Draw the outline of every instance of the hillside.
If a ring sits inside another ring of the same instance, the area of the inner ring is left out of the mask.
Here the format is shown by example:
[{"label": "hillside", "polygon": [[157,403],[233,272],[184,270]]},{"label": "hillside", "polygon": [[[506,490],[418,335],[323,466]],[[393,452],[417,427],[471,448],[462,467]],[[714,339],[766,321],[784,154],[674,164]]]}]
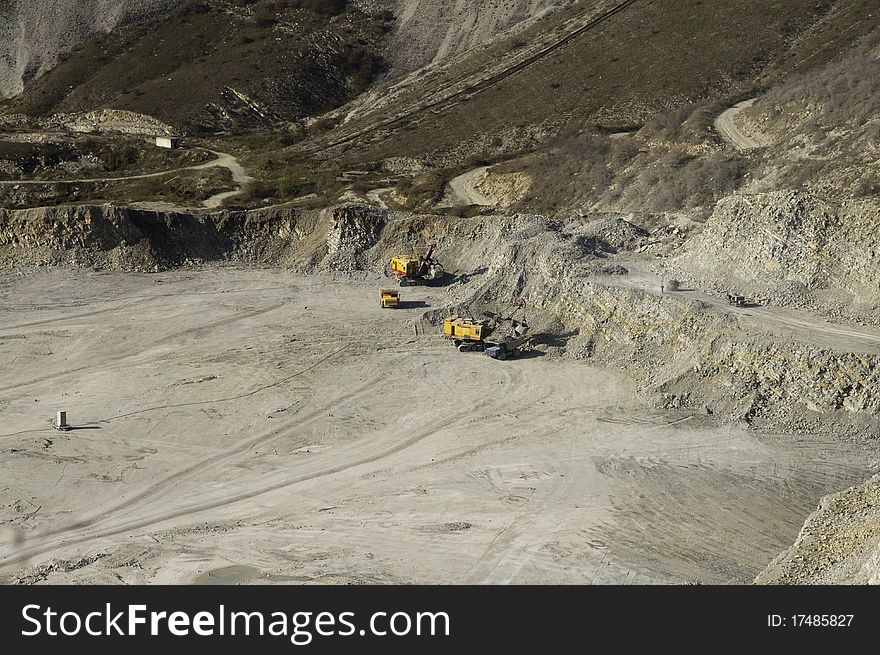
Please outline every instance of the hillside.
[{"label": "hillside", "polygon": [[[3,410],[18,458],[0,518],[26,531],[91,507],[87,494],[62,495],[92,474],[110,508],[29,542],[22,555],[0,551],[0,580],[44,581],[62,553],[73,561],[99,544],[111,554],[95,568],[119,580],[178,581],[231,565],[287,573],[302,525],[321,522],[307,537],[330,580],[497,582],[877,582],[880,546],[878,478],[880,426],[880,43],[875,0],[582,0],[576,3],[541,0],[191,0],[161,13],[122,14],[108,33],[101,28],[0,106],[0,273],[6,269],[4,293],[31,314],[12,321],[0,357],[27,365],[29,381],[7,372]],[[67,389],[95,394],[87,420],[102,422],[101,444],[145,432],[140,407],[175,410],[155,419],[156,448],[128,478],[103,478],[106,460],[85,458],[89,435],[45,446],[33,403],[54,399],[59,374]],[[527,310],[529,335],[498,362],[441,337],[445,317],[502,315]],[[445,272],[405,288],[396,311],[378,307],[376,290],[397,283],[387,265],[394,256],[423,253],[429,244]],[[232,534],[251,544],[257,505],[266,560],[250,562],[222,531],[190,541],[193,515],[222,508]],[[84,465],[40,477],[29,454],[63,446]],[[122,571],[122,536],[151,536],[161,522],[165,531],[145,542],[145,569]],[[144,286],[169,318],[156,333],[139,339]],[[56,275],[55,296],[66,298],[77,279],[75,325],[48,301],[40,284]],[[289,514],[289,488],[307,481],[316,504],[306,516]],[[366,541],[347,545],[373,519],[389,545],[385,554]],[[105,350],[86,357],[113,320],[124,332]],[[472,383],[474,406],[436,391]],[[154,136],[176,132],[183,138],[179,149],[157,149]],[[337,404],[327,404],[327,388],[348,394],[342,379],[363,384]],[[277,490],[291,533],[264,496]],[[229,429],[190,431],[208,415]],[[133,378],[103,388],[97,371]],[[130,297],[109,294],[117,279],[127,279]],[[177,303],[195,308],[182,324],[173,318]],[[192,453],[165,450],[178,434]],[[297,581],[316,579],[305,559]],[[339,497],[327,492],[328,475],[340,484]],[[439,564],[418,557],[441,551]],[[425,548],[407,551],[414,534]],[[150,372],[133,376],[128,361]],[[206,486],[201,476],[231,481]]]},{"label": "hillside", "polygon": [[510,28],[573,4],[577,0],[507,0],[503,2],[482,0],[356,0],[354,4],[370,11],[389,11],[397,18],[386,47],[386,57],[392,64],[391,73],[396,77],[450,58],[491,41]]},{"label": "hillside", "polygon": [[[685,104],[752,92],[768,69],[783,71],[796,60],[799,68],[819,67],[871,28],[871,23],[834,11],[849,2],[792,0],[759,6],[744,0],[712,4],[696,0],[672,3],[660,0],[635,0],[623,3],[598,1],[582,2],[535,22],[523,31],[476,50],[441,67],[372,94],[366,107],[356,104],[344,127],[328,141],[358,148],[358,155],[377,158],[407,154],[447,162],[471,155],[489,156],[531,147],[568,124],[584,130],[618,130],[642,125],[654,116]],[[833,34],[834,46],[818,52],[808,63],[796,58],[803,38],[812,46],[817,36]],[[865,19],[870,11],[870,2],[857,2]],[[386,99],[375,104],[372,98],[382,95]]]},{"label": "hillside", "polygon": [[262,4],[213,0],[206,2],[189,2],[167,17],[118,30],[89,42],[27,87],[26,92],[6,103],[6,111],[34,116],[79,113],[108,108],[148,115],[187,132],[209,132],[276,125],[330,109],[359,94],[384,67],[379,51],[386,25],[383,18],[344,9],[344,4],[324,3],[314,10],[298,3]]},{"label": "hillside", "polygon": [[93,37],[105,34],[118,27],[162,16],[181,4],[184,0],[92,0],[88,2],[77,0],[5,0],[0,6],[0,99],[11,97],[21,92],[24,86],[56,65],[60,59]]}]

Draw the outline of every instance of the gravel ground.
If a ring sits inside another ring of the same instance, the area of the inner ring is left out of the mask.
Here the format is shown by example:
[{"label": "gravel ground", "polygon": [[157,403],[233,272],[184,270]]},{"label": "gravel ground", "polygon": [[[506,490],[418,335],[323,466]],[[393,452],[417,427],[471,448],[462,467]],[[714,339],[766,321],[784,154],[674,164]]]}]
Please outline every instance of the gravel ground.
[{"label": "gravel ground", "polygon": [[[506,363],[458,352],[434,334],[416,334],[414,327],[424,309],[441,304],[442,289],[406,288],[403,310],[380,310],[375,293],[385,280],[371,277],[304,277],[277,270],[226,267],[152,274],[104,273],[58,269],[18,269],[0,275],[0,519],[9,539],[0,549],[0,575],[5,582],[112,583],[268,582],[719,583],[748,582],[791,542],[819,497],[867,478],[866,456],[856,445],[828,443],[809,435],[779,437],[711,423],[706,417],[651,408],[624,374],[558,358],[551,350]],[[65,409],[75,430],[59,433],[48,426],[57,409]]]}]

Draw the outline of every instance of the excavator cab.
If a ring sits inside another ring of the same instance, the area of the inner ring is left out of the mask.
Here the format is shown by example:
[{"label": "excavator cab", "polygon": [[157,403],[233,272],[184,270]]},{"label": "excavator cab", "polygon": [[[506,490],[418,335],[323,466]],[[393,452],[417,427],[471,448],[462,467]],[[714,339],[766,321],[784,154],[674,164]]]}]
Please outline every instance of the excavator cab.
[{"label": "excavator cab", "polygon": [[396,277],[401,286],[412,286],[425,283],[427,281],[438,279],[442,277],[444,270],[442,265],[432,258],[436,247],[436,242],[431,242],[423,255],[415,256],[398,255],[391,258],[386,268],[386,275],[390,277]]},{"label": "excavator cab", "polygon": [[400,278],[408,277],[412,277],[416,274],[419,262],[417,258],[405,256],[396,256],[391,258],[389,265],[389,267],[391,274]]}]

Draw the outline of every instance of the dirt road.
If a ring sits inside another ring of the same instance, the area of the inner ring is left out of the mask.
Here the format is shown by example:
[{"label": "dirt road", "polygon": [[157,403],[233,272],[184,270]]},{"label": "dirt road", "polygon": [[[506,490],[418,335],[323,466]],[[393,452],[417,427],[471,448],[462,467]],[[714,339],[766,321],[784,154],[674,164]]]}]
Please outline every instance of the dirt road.
[{"label": "dirt road", "polygon": [[[237,186],[236,190],[220,193],[208,198],[202,203],[205,208],[219,208],[225,200],[239,194],[245,184],[253,180],[235,157],[227,153],[210,150],[217,158],[202,164],[165,170],[152,173],[112,177],[44,180],[0,180],[0,185],[42,185],[58,183],[79,183],[112,182],[153,178],[160,177],[174,173],[193,170],[203,170],[213,168],[225,168],[229,170]],[[187,208],[162,203],[155,206],[174,210]]]},{"label": "dirt road", "polygon": [[206,199],[202,204],[207,208],[217,208],[221,206],[225,200],[236,196],[240,194],[246,184],[254,180],[239,163],[236,158],[231,155],[217,151],[211,151],[218,158],[212,162],[194,167],[195,170],[216,167],[223,167],[229,170],[237,187],[235,190],[217,194]]},{"label": "dirt road", "polygon": [[738,113],[752,106],[756,99],[751,99],[739,103],[721,113],[715,120],[715,126],[718,133],[724,140],[741,150],[747,150],[761,147],[761,145],[740,131],[736,124],[735,119]]},{"label": "dirt road", "polygon": [[493,206],[496,204],[492,200],[483,194],[477,189],[477,185],[481,179],[485,176],[489,166],[483,166],[472,170],[453,178],[449,183],[449,187],[459,204],[485,206]]},{"label": "dirt road", "polygon": [[392,187],[384,187],[370,190],[366,194],[368,201],[384,209],[390,208],[384,198],[385,195],[394,191],[395,187],[391,186]]},{"label": "dirt road", "polygon": [[[790,308],[758,305],[742,307],[731,306],[723,296],[709,294],[697,289],[682,289],[674,292],[666,292],[667,297],[690,298],[710,306],[716,311],[735,317],[743,326],[771,332],[784,339],[794,339],[803,343],[834,350],[880,354],[880,330],[868,327],[833,323],[800,310]],[[597,277],[604,284],[634,288],[661,297],[661,278],[635,262],[627,262],[629,276]]]},{"label": "dirt road", "polygon": [[[806,435],[793,439],[712,426],[697,416],[664,413],[645,404],[624,375],[541,354],[503,363],[475,353],[462,355],[434,334],[416,336],[412,325],[426,307],[442,303],[444,289],[407,288],[402,310],[381,310],[375,294],[383,280],[293,276],[281,271],[223,268],[148,275],[41,270],[0,273],[0,480],[0,520],[19,543],[0,545],[0,580],[63,582],[187,582],[217,579],[241,582],[747,582],[795,537],[803,519],[821,495],[865,478],[866,455],[856,446],[821,443]],[[48,426],[57,409],[65,409],[75,430],[57,433]]]}]

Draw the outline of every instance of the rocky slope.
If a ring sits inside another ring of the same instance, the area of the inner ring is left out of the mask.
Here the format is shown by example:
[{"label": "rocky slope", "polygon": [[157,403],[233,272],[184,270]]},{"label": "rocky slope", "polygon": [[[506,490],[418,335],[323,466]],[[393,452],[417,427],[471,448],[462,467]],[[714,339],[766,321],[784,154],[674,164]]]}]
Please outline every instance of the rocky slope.
[{"label": "rocky slope", "polygon": [[372,11],[389,10],[396,16],[396,23],[386,50],[388,59],[392,62],[394,75],[405,74],[428,64],[444,60],[490,41],[506,30],[520,23],[572,4],[571,0],[357,0],[355,4]]},{"label": "rocky slope", "polygon": [[120,110],[157,119],[186,134],[275,127],[335,108],[361,93],[384,67],[379,53],[387,25],[384,18],[350,10],[328,13],[284,3],[235,3],[230,0],[191,1],[164,18],[114,30],[110,34],[93,38],[26,87],[23,93],[4,102],[5,113],[40,119],[68,115],[68,123],[77,116],[107,109]]},{"label": "rocky slope", "polygon": [[85,2],[78,0],[5,0],[0,6],[0,99],[11,97],[21,92],[26,84],[54,66],[60,58],[96,34],[109,32],[119,26],[159,16],[172,10],[181,4],[184,0],[92,0]]},{"label": "rocky slope", "polygon": [[698,280],[703,288],[725,289],[732,285],[771,295],[777,304],[803,304],[809,302],[811,294],[831,291],[850,295],[850,302],[872,305],[880,303],[880,242],[878,238],[878,203],[872,199],[835,202],[795,191],[778,191],[772,193],[752,195],[733,194],[718,203],[701,233],[690,241],[673,268],[679,277]]},{"label": "rocky slope", "polygon": [[755,580],[760,584],[880,584],[880,476],[875,476],[868,482],[822,499],[816,511],[808,518],[795,543],[771,563]]}]

